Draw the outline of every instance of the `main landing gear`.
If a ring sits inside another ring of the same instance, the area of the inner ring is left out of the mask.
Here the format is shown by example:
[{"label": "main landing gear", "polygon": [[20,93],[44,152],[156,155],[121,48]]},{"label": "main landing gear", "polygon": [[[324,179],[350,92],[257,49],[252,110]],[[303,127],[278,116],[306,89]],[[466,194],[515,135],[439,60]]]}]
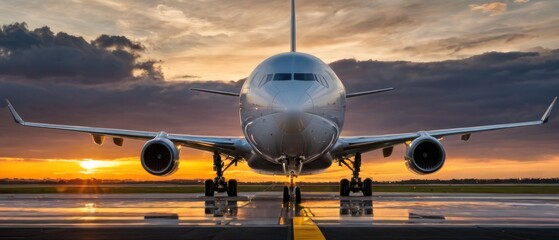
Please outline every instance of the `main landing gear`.
[{"label": "main landing gear", "polygon": [[295,185],[293,179],[296,176],[292,175],[289,175],[290,181],[290,185],[288,186],[284,186],[283,191],[283,203],[286,204],[292,201],[296,204],[299,205],[301,202],[301,191],[299,187]]},{"label": "main landing gear", "polygon": [[237,181],[233,179],[226,181],[223,175],[228,168],[233,165],[237,166],[238,158],[233,158],[225,167],[225,163],[222,161],[220,153],[216,151],[213,156],[214,163],[213,166],[215,173],[216,171],[216,176],[213,180],[208,178],[205,182],[205,196],[209,197],[214,196],[215,192],[227,192],[227,196],[237,196]]},{"label": "main landing gear", "polygon": [[340,196],[349,196],[350,192],[354,192],[355,193],[361,191],[363,194],[363,196],[372,196],[372,181],[369,177],[362,181],[359,175],[360,171],[361,161],[361,153],[356,153],[353,162],[349,159],[340,159],[338,163],[339,163],[340,167],[343,164],[351,170],[353,174],[351,180],[345,179],[340,180]]}]

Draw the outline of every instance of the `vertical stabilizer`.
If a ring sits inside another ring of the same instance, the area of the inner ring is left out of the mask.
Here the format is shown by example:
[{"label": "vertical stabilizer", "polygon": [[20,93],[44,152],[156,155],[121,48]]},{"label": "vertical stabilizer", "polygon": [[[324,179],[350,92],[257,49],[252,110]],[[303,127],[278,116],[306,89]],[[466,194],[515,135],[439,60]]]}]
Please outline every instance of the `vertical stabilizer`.
[{"label": "vertical stabilizer", "polygon": [[296,52],[296,26],[295,9],[295,0],[291,0],[291,52]]}]

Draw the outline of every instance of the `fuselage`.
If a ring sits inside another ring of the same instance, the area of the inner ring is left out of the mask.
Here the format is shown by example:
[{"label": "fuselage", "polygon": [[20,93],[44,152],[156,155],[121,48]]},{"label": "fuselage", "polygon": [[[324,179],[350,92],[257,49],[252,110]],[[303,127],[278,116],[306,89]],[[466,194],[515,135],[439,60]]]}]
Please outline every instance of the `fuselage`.
[{"label": "fuselage", "polygon": [[[261,63],[249,76],[242,87],[240,99],[240,115],[243,134],[253,150],[253,156],[248,160],[249,166],[262,173],[268,173],[279,174],[278,169],[283,173],[294,175],[309,174],[323,170],[331,165],[332,159],[328,156],[329,151],[336,142],[344,123],[345,105],[345,90],[343,84],[329,66],[319,59],[311,55],[298,52],[289,52],[272,56]],[[273,169],[269,164],[273,164],[277,167]],[[265,160],[269,163],[256,162]]]}]

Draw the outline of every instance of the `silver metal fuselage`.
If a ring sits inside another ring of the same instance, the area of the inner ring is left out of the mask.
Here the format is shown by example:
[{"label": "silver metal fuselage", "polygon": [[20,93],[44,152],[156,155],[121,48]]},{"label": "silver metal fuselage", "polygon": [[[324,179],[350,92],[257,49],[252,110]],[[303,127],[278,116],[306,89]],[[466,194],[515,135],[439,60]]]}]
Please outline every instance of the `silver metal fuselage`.
[{"label": "silver metal fuselage", "polygon": [[242,88],[240,98],[240,114],[242,129],[246,139],[252,148],[252,152],[246,157],[249,166],[259,173],[296,175],[313,174],[324,170],[332,164],[332,157],[329,152],[338,139],[344,123],[345,105],[345,89],[342,83],[329,66],[319,59],[311,55],[298,52],[289,52],[272,56],[261,63],[252,73],[245,82]]}]

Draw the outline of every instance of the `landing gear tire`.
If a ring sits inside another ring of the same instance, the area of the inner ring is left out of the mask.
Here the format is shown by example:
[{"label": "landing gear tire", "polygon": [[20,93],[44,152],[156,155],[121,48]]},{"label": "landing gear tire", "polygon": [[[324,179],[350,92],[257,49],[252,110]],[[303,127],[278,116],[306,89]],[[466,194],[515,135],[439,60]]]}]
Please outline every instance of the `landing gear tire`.
[{"label": "landing gear tire", "polygon": [[370,178],[366,178],[363,182],[363,185],[362,190],[363,196],[372,196],[372,180]]},{"label": "landing gear tire", "polygon": [[235,179],[231,179],[228,181],[227,188],[227,195],[231,197],[233,197],[237,196],[237,181]]},{"label": "landing gear tire", "polygon": [[205,182],[205,196],[208,197],[213,197],[214,195],[215,190],[214,185],[214,181],[211,179],[207,179]]},{"label": "landing gear tire", "polygon": [[340,182],[340,196],[349,196],[350,192],[350,184],[349,180],[345,179],[342,179]]},{"label": "landing gear tire", "polygon": [[298,204],[296,205],[301,204],[301,191],[299,187],[295,187],[295,203]]},{"label": "landing gear tire", "polygon": [[285,186],[284,185],[283,192],[283,203],[288,203],[290,198],[289,187]]}]

